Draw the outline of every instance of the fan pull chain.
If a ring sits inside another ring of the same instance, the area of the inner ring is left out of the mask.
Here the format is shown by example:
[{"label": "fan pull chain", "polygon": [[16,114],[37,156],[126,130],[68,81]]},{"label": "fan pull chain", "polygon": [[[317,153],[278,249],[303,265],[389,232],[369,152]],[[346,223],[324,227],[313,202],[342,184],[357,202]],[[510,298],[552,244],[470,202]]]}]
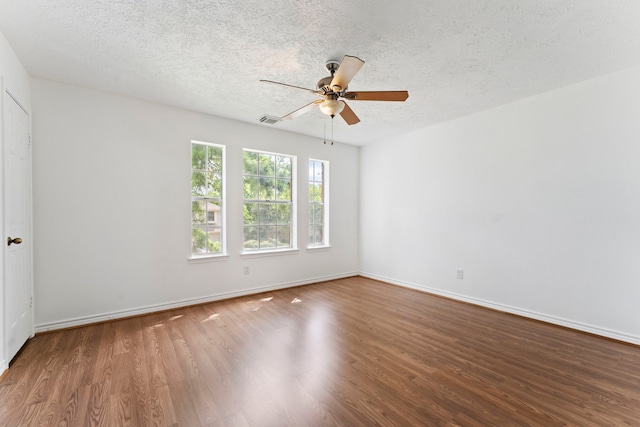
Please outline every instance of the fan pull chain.
[{"label": "fan pull chain", "polygon": [[324,131],[323,138],[323,142],[326,146],[326,120],[327,119],[323,120],[323,127]]},{"label": "fan pull chain", "polygon": [[334,117],[336,116],[332,115],[331,118],[331,144],[333,147],[334,143]]}]

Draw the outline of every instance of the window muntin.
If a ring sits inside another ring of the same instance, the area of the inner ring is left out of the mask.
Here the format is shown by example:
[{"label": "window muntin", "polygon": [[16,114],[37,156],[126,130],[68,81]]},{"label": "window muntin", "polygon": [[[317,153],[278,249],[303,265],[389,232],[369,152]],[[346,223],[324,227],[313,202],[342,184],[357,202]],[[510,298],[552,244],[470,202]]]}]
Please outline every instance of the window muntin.
[{"label": "window muntin", "polygon": [[309,159],[309,228],[308,247],[328,246],[328,173],[329,165],[327,161]]},{"label": "window muntin", "polygon": [[224,191],[224,175],[225,153],[224,146],[205,142],[192,141],[191,148],[192,167],[191,182],[192,216],[192,241],[191,248],[192,256],[201,256],[221,254],[225,254],[224,215],[224,207],[223,203]]},{"label": "window muntin", "polygon": [[295,199],[294,194],[295,156],[249,150],[243,150],[243,165],[244,200],[243,211],[244,220],[243,247],[245,251],[275,250],[291,248],[295,248]]}]

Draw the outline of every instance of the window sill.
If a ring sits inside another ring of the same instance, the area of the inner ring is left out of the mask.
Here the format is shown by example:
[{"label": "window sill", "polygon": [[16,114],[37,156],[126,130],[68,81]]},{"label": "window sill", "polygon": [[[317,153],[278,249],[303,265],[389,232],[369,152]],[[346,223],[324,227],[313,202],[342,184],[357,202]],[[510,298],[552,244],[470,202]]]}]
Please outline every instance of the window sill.
[{"label": "window sill", "polygon": [[250,258],[267,257],[274,256],[289,255],[294,254],[299,252],[299,249],[295,248],[289,248],[285,249],[277,250],[249,251],[245,251],[241,253],[241,258]]},{"label": "window sill", "polygon": [[230,258],[228,254],[212,254],[210,255],[192,256],[187,259],[190,264],[194,264],[210,262],[226,261]]},{"label": "window sill", "polygon": [[306,248],[307,252],[313,253],[314,252],[320,252],[329,251],[331,248],[330,244],[325,246],[314,246],[308,247]]}]

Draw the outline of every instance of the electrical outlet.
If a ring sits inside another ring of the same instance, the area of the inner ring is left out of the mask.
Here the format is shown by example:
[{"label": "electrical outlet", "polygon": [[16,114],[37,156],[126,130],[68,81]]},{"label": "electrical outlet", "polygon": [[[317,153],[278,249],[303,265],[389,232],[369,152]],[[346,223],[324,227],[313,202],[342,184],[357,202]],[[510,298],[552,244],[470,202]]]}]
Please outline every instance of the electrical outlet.
[{"label": "electrical outlet", "polygon": [[463,269],[458,269],[456,272],[456,278],[463,281],[464,275]]},{"label": "electrical outlet", "polygon": [[244,266],[244,273],[245,275],[249,275],[250,273],[250,266]]}]

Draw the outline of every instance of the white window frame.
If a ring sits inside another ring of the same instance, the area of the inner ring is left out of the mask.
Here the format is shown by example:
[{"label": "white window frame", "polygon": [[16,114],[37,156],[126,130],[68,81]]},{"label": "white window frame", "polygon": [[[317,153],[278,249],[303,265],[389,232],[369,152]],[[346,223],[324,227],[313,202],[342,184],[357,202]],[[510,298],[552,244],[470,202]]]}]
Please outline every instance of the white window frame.
[{"label": "white window frame", "polygon": [[[291,159],[291,200],[290,204],[291,208],[290,219],[290,246],[281,248],[274,248],[270,247],[264,248],[256,248],[254,249],[244,248],[244,231],[245,225],[243,219],[242,242],[241,244],[243,249],[241,253],[244,256],[256,256],[292,252],[298,252],[297,237],[297,156],[289,154],[273,152],[262,150],[243,148],[242,153],[243,164],[242,165],[242,171],[243,183],[245,178],[244,161],[244,152],[250,152],[260,154],[287,157]],[[280,201],[272,200],[250,199],[244,199],[244,189],[242,200],[243,205],[248,202],[263,203],[267,202],[276,203],[280,203]]]},{"label": "white window frame", "polygon": [[[323,191],[322,214],[322,223],[320,224],[322,227],[322,242],[318,244],[314,244],[310,241],[308,241],[307,249],[315,249],[326,248],[330,246],[329,233],[330,229],[329,224],[329,209],[330,199],[329,195],[330,181],[330,162],[325,160],[309,158],[308,169],[311,165],[311,162],[320,162],[323,167],[323,172],[322,187]],[[307,225],[308,235],[311,226],[316,224],[311,222],[311,213],[312,205],[317,205],[318,203],[311,200],[311,194],[309,193],[308,198],[309,214],[307,218],[308,227]],[[308,184],[310,184],[317,181],[308,178]]]},{"label": "white window frame", "polygon": [[[221,172],[222,178],[220,198],[211,198],[220,204],[220,238],[221,248],[219,253],[205,253],[201,254],[193,253],[193,249],[190,249],[190,260],[200,260],[220,258],[228,258],[227,247],[227,229],[226,225],[227,221],[226,208],[226,186],[227,176],[226,153],[226,145],[196,140],[191,140],[190,145],[190,160],[191,164],[190,171],[190,182],[192,181],[193,167],[192,160],[193,145],[203,145],[220,149],[222,158],[222,170]],[[192,194],[190,209],[191,214],[190,231],[191,235],[193,232],[193,202],[197,200],[209,200],[205,197],[194,197]],[[190,248],[192,248],[191,237],[190,235]]]}]

